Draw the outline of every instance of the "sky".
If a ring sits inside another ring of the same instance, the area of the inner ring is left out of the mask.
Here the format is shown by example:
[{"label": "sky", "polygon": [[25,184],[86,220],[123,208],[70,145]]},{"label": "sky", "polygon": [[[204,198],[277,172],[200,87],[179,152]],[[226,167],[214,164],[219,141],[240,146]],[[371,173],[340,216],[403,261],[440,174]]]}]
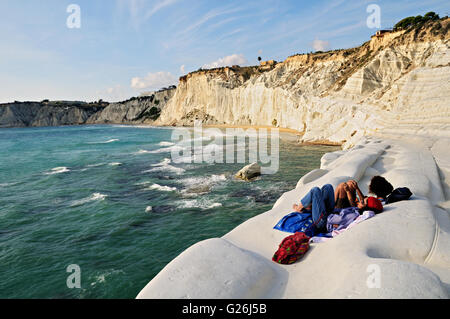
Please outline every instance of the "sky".
[{"label": "sky", "polygon": [[[65,100],[96,101],[100,99],[113,102],[172,85],[177,85],[179,77],[201,68],[209,68],[230,65],[258,65],[258,55],[264,60],[274,59],[280,62],[293,54],[356,47],[369,40],[378,28],[389,28],[404,17],[424,14],[432,10],[442,16],[448,15],[450,4],[448,0],[399,0],[395,1],[335,0],[326,1],[280,0],[72,0],[0,0],[0,103],[16,101]],[[376,11],[369,10],[374,3],[379,9],[379,26],[368,22]]]}]

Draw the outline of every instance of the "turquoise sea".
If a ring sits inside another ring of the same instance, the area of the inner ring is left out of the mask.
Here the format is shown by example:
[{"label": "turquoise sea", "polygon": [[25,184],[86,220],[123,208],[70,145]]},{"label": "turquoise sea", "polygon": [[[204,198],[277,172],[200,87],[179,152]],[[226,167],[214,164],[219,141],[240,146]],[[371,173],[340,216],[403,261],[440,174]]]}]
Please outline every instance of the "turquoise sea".
[{"label": "turquoise sea", "polygon": [[[214,237],[221,237],[246,220],[270,209],[281,194],[294,188],[298,180],[307,172],[319,167],[321,156],[337,147],[313,146],[300,146],[291,141],[280,141],[280,167],[278,173],[264,176],[251,183],[235,180],[232,176],[245,164],[172,163],[171,151],[175,145],[171,140],[173,129],[109,125],[41,128],[0,129],[0,298],[134,298],[145,285],[176,256],[196,242]],[[66,282],[68,277],[67,266],[77,264],[81,270],[81,289],[68,289]]]}]

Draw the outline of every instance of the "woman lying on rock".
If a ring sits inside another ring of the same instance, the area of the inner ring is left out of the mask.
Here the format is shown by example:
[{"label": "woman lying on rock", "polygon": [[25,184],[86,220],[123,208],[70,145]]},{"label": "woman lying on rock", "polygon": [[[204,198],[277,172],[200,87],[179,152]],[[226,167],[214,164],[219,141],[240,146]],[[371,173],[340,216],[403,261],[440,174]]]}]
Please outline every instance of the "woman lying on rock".
[{"label": "woman lying on rock", "polygon": [[[360,212],[367,210],[371,210],[377,213],[382,212],[383,208],[380,201],[376,198],[364,196],[355,180],[349,180],[348,182],[339,184],[335,192],[331,184],[324,185],[322,188],[314,187],[305,195],[298,205],[294,203],[293,207],[294,211],[300,213],[307,212],[307,213],[311,212],[313,224],[317,232],[325,230],[328,216],[334,213],[338,213],[343,209],[351,207],[357,207]],[[378,188],[374,188],[378,191]]]},{"label": "woman lying on rock", "polygon": [[369,191],[377,197],[368,197],[363,195],[356,181],[353,180],[340,184],[334,192],[333,186],[329,184],[325,185],[321,188],[315,187],[310,190],[302,199],[298,205],[294,203],[293,208],[296,211],[285,216],[277,223],[274,229],[293,233],[302,232],[311,237],[317,234],[325,234],[343,230],[359,217],[359,222],[365,218],[369,218],[383,211],[383,204],[387,204],[402,200],[406,200],[412,195],[408,188],[401,188],[394,190],[392,186],[387,180],[380,176],[376,176],[372,178],[369,187]]},{"label": "woman lying on rock", "polygon": [[[314,207],[318,208],[327,207],[330,211],[334,211],[334,209],[342,209],[350,207],[357,207],[362,210],[366,207],[367,203],[366,197],[364,196],[355,180],[349,180],[349,181],[339,184],[334,192],[332,185],[328,184],[319,189],[318,187],[313,188],[301,201],[299,205],[294,204],[293,208],[297,212],[302,212],[304,208],[310,210],[314,210]],[[314,205],[317,200],[318,204]],[[334,201],[330,200],[334,197]]]}]

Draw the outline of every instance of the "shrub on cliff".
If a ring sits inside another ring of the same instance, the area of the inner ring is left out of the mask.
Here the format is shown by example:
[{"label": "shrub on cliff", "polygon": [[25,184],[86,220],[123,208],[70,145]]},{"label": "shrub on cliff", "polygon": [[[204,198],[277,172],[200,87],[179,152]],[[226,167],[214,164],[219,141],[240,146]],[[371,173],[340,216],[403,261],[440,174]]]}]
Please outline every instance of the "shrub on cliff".
[{"label": "shrub on cliff", "polygon": [[425,23],[429,21],[434,21],[439,20],[439,15],[434,12],[428,12],[423,16],[419,15],[414,17],[415,16],[411,16],[403,19],[397,23],[394,27],[394,31],[404,30],[415,27],[419,27],[423,25]]}]

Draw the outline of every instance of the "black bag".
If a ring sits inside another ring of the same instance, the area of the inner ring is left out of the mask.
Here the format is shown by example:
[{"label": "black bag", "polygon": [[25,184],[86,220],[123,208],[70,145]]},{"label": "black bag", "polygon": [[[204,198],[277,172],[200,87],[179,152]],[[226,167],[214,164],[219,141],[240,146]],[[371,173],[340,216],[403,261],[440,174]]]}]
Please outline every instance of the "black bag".
[{"label": "black bag", "polygon": [[394,190],[391,194],[387,196],[386,200],[386,204],[389,204],[397,202],[404,200],[408,200],[412,195],[412,192],[408,189],[410,188],[403,187],[402,188],[398,188]]}]

